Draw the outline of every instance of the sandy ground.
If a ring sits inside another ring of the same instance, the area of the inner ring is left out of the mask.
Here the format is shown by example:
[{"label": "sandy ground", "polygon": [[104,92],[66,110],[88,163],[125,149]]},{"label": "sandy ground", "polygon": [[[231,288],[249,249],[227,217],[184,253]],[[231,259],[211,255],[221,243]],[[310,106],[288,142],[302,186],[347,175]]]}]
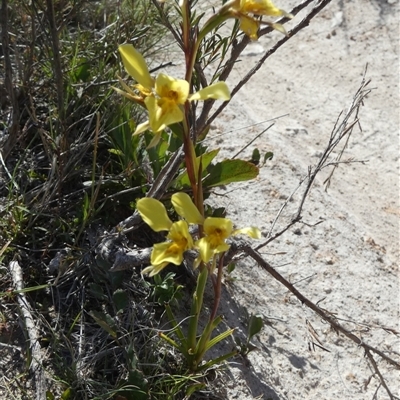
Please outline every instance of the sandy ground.
[{"label": "sandy ground", "polygon": [[[229,158],[271,123],[261,122],[286,114],[241,155],[246,160],[256,146],[262,151],[273,151],[275,157],[263,167],[257,181],[228,187],[227,191],[218,190],[213,202],[227,207],[228,215],[240,226],[257,225],[266,236],[279,209],[323,151],[340,111],[347,108],[360,85],[366,65],[372,91],[361,110],[360,117],[362,131],[355,130],[344,157],[367,162],[339,166],[328,192],[323,189],[324,174],[318,179],[307,201],[303,216],[304,224],[298,224],[283,236],[262,249],[265,258],[310,299],[332,312],[350,329],[366,341],[398,360],[400,354],[399,337],[385,331],[379,327],[399,328],[399,283],[398,279],[399,221],[399,181],[398,177],[399,145],[399,6],[398,2],[356,0],[351,2],[334,1],[304,30],[272,56],[254,77],[232,101],[230,106],[213,125],[210,144],[221,148],[222,157]],[[344,337],[333,332],[283,287],[251,260],[243,260],[233,274],[235,281],[226,283],[224,311],[229,326],[239,325],[244,329],[245,310],[262,315],[266,325],[254,343],[260,349],[249,354],[249,363],[240,358],[231,363],[222,381],[220,396],[227,399],[384,399],[389,398],[368,364],[361,349]],[[271,35],[251,44],[236,67],[230,85],[239,79],[276,40],[277,36]],[[399,396],[400,373],[379,360],[379,366],[393,394]],[[298,205],[299,195],[295,196],[274,227],[274,232],[285,226]],[[310,352],[310,323],[323,345],[329,352],[317,348]]]}]

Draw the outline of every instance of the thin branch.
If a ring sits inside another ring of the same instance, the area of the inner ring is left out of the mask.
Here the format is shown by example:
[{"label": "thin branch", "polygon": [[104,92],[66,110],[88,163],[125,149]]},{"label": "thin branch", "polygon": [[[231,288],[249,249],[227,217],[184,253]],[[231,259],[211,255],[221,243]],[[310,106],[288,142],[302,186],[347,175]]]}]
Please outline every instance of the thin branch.
[{"label": "thin branch", "polygon": [[8,5],[7,0],[2,0],[0,23],[2,35],[1,42],[4,59],[5,75],[4,84],[5,82],[6,91],[10,100],[12,111],[12,115],[11,128],[10,126],[8,137],[2,148],[2,155],[4,160],[6,160],[16,143],[20,130],[19,125],[20,113],[17,95],[14,86],[13,82],[12,65],[10,53],[10,45],[8,31]]},{"label": "thin branch", "polygon": [[[160,172],[157,176],[154,182],[148,192],[146,196],[151,197],[156,199],[160,199],[166,191],[179,169],[184,157],[183,146],[175,152],[164,166]],[[126,233],[136,229],[141,225],[142,221],[141,217],[136,210],[134,214],[118,224],[117,230]]]},{"label": "thin branch", "polygon": [[156,7],[159,13],[162,22],[166,28],[170,31],[179,47],[183,50],[183,44],[181,36],[180,36],[178,31],[172,26],[164,10],[165,5],[157,0],[152,0],[153,5]]},{"label": "thin branch", "polygon": [[[352,133],[353,129],[359,122],[358,116],[360,108],[365,98],[372,90],[366,87],[370,84],[370,80],[366,80],[366,70],[365,70],[361,84],[353,98],[342,120],[340,120],[342,112],[338,117],[329,139],[326,147],[317,164],[313,167],[309,167],[307,176],[303,178],[295,189],[279,210],[277,215],[274,220],[268,235],[268,240],[257,246],[256,250],[260,249],[279,237],[291,227],[302,219],[302,213],[305,202],[317,176],[322,170],[333,164],[333,169],[325,183],[329,184],[334,172],[335,171],[348,144],[349,139]],[[285,227],[273,235],[272,232],[275,225],[280,216],[292,197],[306,181],[305,188],[302,194],[298,208],[291,220]],[[328,160],[334,150],[342,143],[343,139],[346,139],[334,162]]]},{"label": "thin branch", "polygon": [[270,124],[269,126],[259,133],[252,139],[243,147],[233,156],[232,155],[231,159],[234,159],[246,149],[256,140],[266,132],[273,126],[274,126],[274,122],[273,124]]},{"label": "thin branch", "polygon": [[22,269],[17,261],[10,261],[9,268],[10,272],[15,288],[17,291],[17,299],[21,313],[28,336],[31,353],[31,362],[29,367],[33,375],[36,393],[36,400],[46,400],[46,385],[42,363],[42,358],[40,343],[39,339],[40,335],[38,327],[36,326],[32,308],[27,299],[24,292],[23,293],[24,286]]},{"label": "thin branch", "polygon": [[50,29],[52,49],[53,55],[53,64],[57,94],[57,104],[59,119],[59,123],[64,127],[65,117],[64,96],[63,77],[60,48],[59,37],[59,32],[57,28],[55,17],[55,13],[53,0],[46,0],[47,6],[47,16]]},{"label": "thin branch", "polygon": [[366,350],[365,353],[369,360],[375,372],[378,376],[381,384],[385,389],[389,396],[390,400],[398,399],[398,397],[395,397],[391,392],[387,385],[385,380],[381,373],[375,360],[373,356],[369,350]]},{"label": "thin branch", "polygon": [[332,329],[343,334],[366,351],[372,352],[378,355],[387,362],[396,368],[400,370],[400,363],[389,357],[381,351],[370,345],[342,326],[333,315],[333,314],[319,307],[314,303],[302,294],[288,281],[267,262],[263,259],[261,255],[248,244],[239,245],[239,250],[244,252],[253,259],[265,270],[288,289],[292,293],[300,300],[300,302],[310,308],[324,320],[329,323]]},{"label": "thin branch", "polygon": [[[289,31],[287,35],[280,40],[271,49],[270,48],[258,62],[255,67],[251,69],[239,83],[235,87],[231,93],[231,99],[241,89],[244,84],[248,82],[253,75],[257,72],[268,58],[285,43],[297,34],[301,30],[308,26],[310,22],[325,6],[329,4],[332,0],[321,0],[299,24]],[[205,103],[201,114],[197,120],[197,135],[204,131],[206,127],[210,126],[215,119],[224,109],[230,102],[224,102],[209,118],[208,116],[215,102],[212,100],[206,102]],[[248,36],[244,36],[240,42],[233,45],[231,55],[229,59],[226,63],[220,75],[219,79],[225,81],[230,74],[237,60],[243,51],[250,42],[251,41]],[[290,12],[293,16],[297,14],[311,3],[314,1],[312,0],[305,0],[300,4],[293,8]],[[259,38],[274,30],[270,27],[262,29],[259,33]],[[285,17],[276,22],[282,24],[290,20]]]}]

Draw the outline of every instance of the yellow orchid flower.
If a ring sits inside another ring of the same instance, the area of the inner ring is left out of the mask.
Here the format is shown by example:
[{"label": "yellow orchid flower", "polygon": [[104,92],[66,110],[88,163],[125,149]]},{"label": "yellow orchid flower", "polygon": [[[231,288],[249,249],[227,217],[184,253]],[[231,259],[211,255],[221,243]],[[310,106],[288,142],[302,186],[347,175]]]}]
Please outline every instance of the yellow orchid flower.
[{"label": "yellow orchid flower", "polygon": [[177,213],[186,220],[172,222],[168,216],[165,206],[159,201],[153,198],[143,198],[137,201],[137,209],[143,220],[156,232],[163,231],[169,231],[166,242],[155,244],[151,255],[151,265],[143,270],[142,273],[152,276],[158,273],[170,263],[180,265],[183,261],[183,253],[187,250],[194,248],[193,240],[189,232],[188,223],[197,224],[203,222],[203,218],[198,210],[186,193],[176,193],[171,198],[172,203]]},{"label": "yellow orchid flower", "polygon": [[221,253],[227,251],[230,247],[225,241],[231,234],[233,230],[233,224],[230,219],[224,218],[209,217],[205,219],[203,228],[206,236],[200,239],[196,243],[196,245],[199,249],[200,254],[198,259],[207,263],[211,259],[214,254]]},{"label": "yellow orchid flower", "polygon": [[181,220],[173,223],[171,226],[167,237],[170,241],[162,243],[154,244],[151,256],[151,266],[145,268],[142,272],[144,274],[149,274],[149,276],[153,276],[157,274],[170,263],[177,265],[180,265],[183,261],[183,253],[187,250],[193,248],[193,240],[188,229],[188,225],[186,221]]},{"label": "yellow orchid flower", "polygon": [[[238,18],[240,22],[240,29],[253,40],[259,39],[257,33],[261,22],[253,17],[256,15],[271,16],[275,17],[278,16],[285,16],[291,18],[294,16],[276,7],[271,0],[233,0],[231,2],[229,11],[233,17]],[[280,24],[269,22],[264,22],[273,28],[285,34],[287,33],[284,27]]]},{"label": "yellow orchid flower", "polygon": [[197,208],[191,199],[189,195],[183,192],[179,192],[172,195],[171,200],[174,208],[178,214],[192,224],[203,224],[204,220],[203,216],[202,216]]},{"label": "yellow orchid flower", "polygon": [[212,99],[216,99],[226,101],[230,100],[230,93],[226,83],[221,81],[202,89],[191,95],[189,94],[190,86],[186,80],[176,79],[162,73],[159,74],[155,80],[151,77],[145,61],[142,55],[130,44],[119,45],[119,50],[125,70],[139,83],[134,86],[134,91],[129,88],[126,84],[122,84],[125,90],[115,89],[129,99],[137,102],[144,103],[149,113],[149,120],[137,126],[134,136],[149,129],[155,133],[158,139],[162,130],[167,126],[182,121],[184,117],[183,106],[186,101],[192,101]]},{"label": "yellow orchid flower", "polygon": [[200,261],[207,262],[215,255],[229,250],[230,246],[225,241],[228,237],[240,234],[245,234],[253,238],[260,238],[261,234],[258,228],[252,227],[248,227],[233,231],[233,224],[231,220],[226,218],[220,218],[210,217],[205,219],[203,229],[204,229],[205,237],[199,239],[196,243],[200,253],[198,258],[195,262],[195,265],[198,265]]},{"label": "yellow orchid flower", "polygon": [[284,12],[276,7],[271,0],[241,0],[236,2],[240,4],[240,10],[245,13],[250,13],[258,15],[275,16],[280,16],[284,14]]}]

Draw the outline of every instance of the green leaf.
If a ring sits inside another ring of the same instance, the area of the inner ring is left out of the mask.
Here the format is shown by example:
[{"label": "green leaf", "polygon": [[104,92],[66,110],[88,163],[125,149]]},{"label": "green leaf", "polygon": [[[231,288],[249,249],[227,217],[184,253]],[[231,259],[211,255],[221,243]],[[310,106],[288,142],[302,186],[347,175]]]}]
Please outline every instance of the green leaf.
[{"label": "green leaf", "polygon": [[231,335],[234,331],[234,329],[230,329],[226,331],[215,337],[208,342],[205,348],[206,352],[207,351],[214,346]]},{"label": "green leaf", "polygon": [[117,289],[113,294],[113,301],[116,308],[117,312],[118,313],[122,312],[128,305],[128,297],[127,292],[121,289]]},{"label": "green leaf", "polygon": [[260,152],[256,147],[253,151],[251,159],[251,162],[255,165],[259,165],[260,159],[261,157]]},{"label": "green leaf", "polygon": [[72,392],[71,388],[67,388],[61,395],[61,400],[67,400],[71,399],[72,393]]},{"label": "green leaf", "polygon": [[145,378],[143,373],[139,369],[129,371],[128,379],[121,382],[122,386],[118,393],[119,396],[128,400],[147,400],[150,398],[148,386],[148,382]]},{"label": "green leaf", "polygon": [[236,264],[234,263],[230,263],[227,268],[228,275],[229,274],[230,274],[235,270],[236,266]]},{"label": "green leaf", "polygon": [[46,391],[46,400],[54,400],[55,398],[54,394],[52,392],[48,391]]},{"label": "green leaf", "polygon": [[186,397],[184,398],[190,398],[191,395],[195,393],[195,392],[205,388],[206,386],[206,384],[204,383],[198,383],[190,385],[186,389]]},{"label": "green leaf", "polygon": [[91,283],[89,286],[89,290],[90,294],[100,300],[107,300],[107,297],[105,293],[104,294],[103,286],[99,284],[95,283]]},{"label": "green leaf", "polygon": [[108,149],[109,153],[114,154],[120,156],[124,155],[124,154],[121,150],[117,149],[109,149],[109,151]]},{"label": "green leaf", "polygon": [[106,314],[102,312],[94,311],[90,311],[89,314],[96,322],[99,326],[100,326],[114,338],[116,338],[117,334],[115,328],[115,324],[110,315]]},{"label": "green leaf", "polygon": [[142,372],[136,369],[137,370],[131,371],[129,372],[128,381],[129,385],[134,385],[132,386],[137,387],[137,390],[133,390],[133,395],[134,393],[133,399],[138,400],[146,400],[149,398],[148,389],[148,384]]},{"label": "green leaf", "polygon": [[209,174],[203,182],[203,187],[207,187],[225,185],[233,182],[237,182],[250,180],[256,178],[258,175],[259,171],[258,167],[251,163],[243,160],[225,160],[212,166],[207,170],[209,170]]},{"label": "green leaf", "polygon": [[265,152],[264,159],[264,165],[266,161],[274,159],[273,158],[273,154],[274,156],[273,152],[267,152],[266,154]]},{"label": "green leaf", "polygon": [[249,322],[248,333],[248,341],[255,335],[259,333],[261,330],[263,326],[263,321],[262,316],[258,315],[251,315]]},{"label": "green leaf", "polygon": [[[212,160],[216,157],[219,152],[219,149],[216,149],[209,152],[203,154],[203,155],[196,158],[196,164],[198,165],[200,161],[200,157],[202,157],[202,170],[203,174],[204,172],[210,164]],[[186,169],[177,179],[176,181],[180,187],[185,186],[190,186],[190,183],[188,175]]]},{"label": "green leaf", "polygon": [[47,288],[51,285],[47,284],[43,284],[45,285],[40,285],[26,288],[18,290],[14,290],[10,292],[0,292],[0,297],[4,297],[8,295],[10,295],[10,293],[15,294],[26,293],[43,289]]},{"label": "green leaf", "polygon": [[90,64],[86,58],[82,57],[83,58],[78,59],[78,64],[76,68],[75,69],[74,73],[76,81],[81,81],[85,82],[89,80],[90,76]]}]

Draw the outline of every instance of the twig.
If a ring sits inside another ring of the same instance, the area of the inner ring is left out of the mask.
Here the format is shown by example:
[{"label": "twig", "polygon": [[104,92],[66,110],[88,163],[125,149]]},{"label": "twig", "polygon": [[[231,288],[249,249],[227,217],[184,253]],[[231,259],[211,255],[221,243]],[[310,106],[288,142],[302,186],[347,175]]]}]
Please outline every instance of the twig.
[{"label": "twig", "polygon": [[267,262],[263,259],[261,255],[248,244],[243,244],[240,248],[240,250],[245,252],[249,256],[255,260],[258,264],[278,281],[282,284],[299,299],[301,303],[305,305],[316,313],[324,320],[329,323],[332,329],[343,334],[358,345],[364,348],[366,352],[369,351],[378,355],[387,362],[400,370],[400,363],[389,357],[381,351],[368,344],[338,323],[336,318],[332,316],[332,314],[321,308],[307,298],[302,294],[288,281]]},{"label": "twig", "polygon": [[7,0],[2,0],[2,4],[0,16],[0,23],[2,34],[2,49],[4,57],[5,75],[5,85],[8,96],[9,96],[12,109],[12,117],[11,128],[10,126],[8,137],[2,148],[2,155],[4,160],[6,160],[16,143],[20,129],[19,124],[20,114],[18,101],[15,89],[13,83],[12,66],[10,54],[10,46],[8,32],[8,5]]},{"label": "twig", "polygon": [[366,350],[365,353],[369,360],[375,372],[378,376],[381,384],[385,389],[388,394],[390,399],[393,400],[397,398],[398,400],[398,397],[393,396],[393,395],[387,385],[385,380],[380,371],[373,356],[369,350]]},{"label": "twig", "polygon": [[[306,177],[302,178],[298,185],[289,197],[283,204],[274,220],[268,235],[268,239],[264,242],[256,247],[257,251],[279,237],[291,227],[302,219],[302,212],[305,201],[317,176],[321,170],[333,165],[333,169],[328,178],[324,183],[328,185],[340,161],[344,151],[348,144],[349,139],[352,133],[354,126],[359,123],[358,114],[364,99],[372,91],[367,87],[371,80],[366,81],[365,70],[361,84],[353,98],[350,105],[341,121],[342,112],[338,117],[332,131],[327,145],[317,164],[313,167],[309,167],[308,173]],[[298,208],[291,220],[285,227],[273,235],[272,234],[273,229],[283,210],[287,205],[292,197],[296,192],[306,181],[305,188],[302,194]],[[344,144],[334,162],[328,160],[332,153],[343,140],[345,138]]]},{"label": "twig", "polygon": [[[268,58],[285,43],[297,34],[301,30],[308,26],[312,18],[313,18],[328,4],[333,0],[321,0],[299,24],[289,31],[287,35],[280,40],[270,49],[263,56],[258,62],[235,87],[231,93],[231,99],[241,89],[244,84],[248,82],[253,75],[257,72]],[[204,103],[203,109],[197,121],[197,135],[204,131],[224,109],[230,102],[224,102],[209,118],[209,114],[215,102],[211,100]],[[250,42],[249,36],[244,36],[241,41],[232,47],[231,55],[220,75],[219,79],[223,81],[227,79],[240,55]],[[303,9],[309,5],[314,0],[305,0],[290,11],[291,15],[296,15]],[[271,32],[273,29],[270,27],[262,29],[259,33],[259,37]],[[278,23],[282,24],[290,20],[286,17],[279,20]]]},{"label": "twig", "polygon": [[11,274],[17,294],[17,299],[22,317],[24,321],[30,344],[31,354],[31,358],[30,369],[33,375],[34,382],[36,393],[36,400],[46,400],[46,385],[43,368],[41,363],[42,359],[41,349],[39,339],[40,336],[38,328],[35,324],[35,321],[32,314],[32,309],[23,291],[24,287],[22,269],[17,261],[11,261],[9,265],[10,274]]},{"label": "twig", "polygon": [[53,54],[53,64],[55,79],[57,94],[57,105],[60,125],[63,126],[65,121],[64,120],[65,116],[64,97],[63,77],[61,61],[60,46],[57,26],[56,25],[54,5],[53,0],[46,0],[47,6],[47,16],[50,29],[52,50]]},{"label": "twig", "polygon": [[231,159],[234,159],[246,149],[256,140],[271,128],[275,124],[270,124],[269,126],[259,133],[252,139],[243,147],[233,156],[232,155]]},{"label": "twig", "polygon": [[[184,156],[183,148],[181,146],[171,157],[161,170],[147,194],[147,197],[151,197],[156,199],[160,199],[167,189],[179,169],[181,163],[182,163]],[[117,229],[118,231],[122,231],[125,233],[134,230],[138,228],[142,222],[142,220],[138,212],[136,210],[134,214],[118,224]]]}]

